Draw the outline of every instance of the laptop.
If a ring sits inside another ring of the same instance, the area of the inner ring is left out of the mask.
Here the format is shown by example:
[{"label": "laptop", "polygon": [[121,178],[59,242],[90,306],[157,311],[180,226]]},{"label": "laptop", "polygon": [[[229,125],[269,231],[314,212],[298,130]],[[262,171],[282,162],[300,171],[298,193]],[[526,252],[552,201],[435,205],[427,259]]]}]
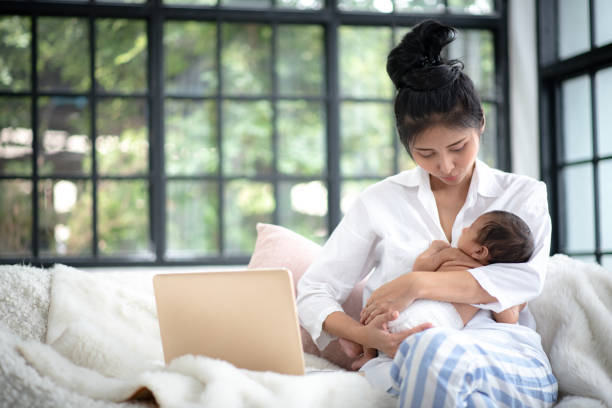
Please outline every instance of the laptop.
[{"label": "laptop", "polygon": [[164,356],[166,365],[175,358],[187,354],[202,355],[227,361],[240,368],[261,371],[271,371],[283,374],[303,375],[305,367],[292,278],[288,269],[257,269],[196,273],[175,273],[154,275],[153,282]]}]

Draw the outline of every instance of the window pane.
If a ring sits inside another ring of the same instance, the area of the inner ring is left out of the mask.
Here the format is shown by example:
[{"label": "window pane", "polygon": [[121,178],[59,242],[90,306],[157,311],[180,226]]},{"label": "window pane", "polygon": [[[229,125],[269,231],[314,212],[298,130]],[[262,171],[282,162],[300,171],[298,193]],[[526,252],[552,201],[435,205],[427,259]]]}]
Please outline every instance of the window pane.
[{"label": "window pane", "polygon": [[563,159],[569,161],[587,159],[592,157],[592,121],[590,87],[590,82],[588,76],[582,76],[563,82],[562,86],[563,102],[562,100],[563,130]]},{"label": "window pane", "polygon": [[276,68],[278,80],[278,92],[283,95],[320,95],[324,92],[323,37],[323,30],[321,26],[288,25],[280,25],[277,34],[278,41],[277,64]]},{"label": "window pane", "polygon": [[20,97],[0,97],[0,175],[30,175],[32,172],[32,142],[33,138],[31,126],[31,102],[30,98]]},{"label": "window pane", "polygon": [[32,222],[32,185],[30,181],[18,180],[0,180],[0,237],[0,256],[6,257],[19,256],[27,256],[31,255]]},{"label": "window pane", "polygon": [[150,242],[149,233],[149,205],[148,184],[145,180],[115,181],[104,180],[98,184],[98,248],[101,254],[115,256],[140,255],[149,255]]},{"label": "window pane", "polygon": [[606,269],[611,272],[612,272],[612,255],[603,255],[601,258],[601,265]]},{"label": "window pane", "polygon": [[387,28],[342,26],[339,33],[340,37],[339,41],[340,85],[340,91],[343,96],[350,97],[371,97],[392,98],[392,84],[385,69],[387,57],[391,46],[391,29]]},{"label": "window pane", "polygon": [[166,205],[167,257],[174,258],[217,255],[219,251],[218,238],[219,231],[218,220],[218,209],[219,205],[217,183],[205,181],[181,181],[173,180],[167,182],[166,195]]},{"label": "window pane", "polygon": [[164,43],[166,90],[167,94],[210,95],[217,93],[216,40],[216,24],[196,22],[167,22],[164,26]]},{"label": "window pane", "polygon": [[249,180],[235,180],[227,183],[225,188],[224,229],[224,242],[225,254],[233,255],[238,254],[247,255],[252,253],[256,237],[256,226],[257,222],[271,223],[275,207],[275,203],[272,185],[268,183],[256,182]]},{"label": "window pane", "polygon": [[324,106],[319,102],[295,101],[279,101],[277,110],[278,124],[277,130],[278,136],[278,161],[279,171],[286,174],[317,175],[324,173],[326,152],[325,139],[325,115]]},{"label": "window pane", "polygon": [[173,5],[173,4],[188,5],[189,5],[212,6],[217,4],[217,0],[163,0],[163,3]]},{"label": "window pane", "polygon": [[445,8],[444,4],[444,0],[395,0],[396,8],[396,12],[423,13],[443,13]]},{"label": "window pane", "polygon": [[595,13],[594,11],[595,25],[595,42],[597,46],[602,46],[612,42],[612,26],[609,22],[610,18],[612,15],[612,3],[608,0],[594,0],[594,5]]},{"label": "window pane", "polygon": [[494,0],[448,0],[449,7],[449,11],[453,13],[465,13],[475,15],[490,14],[494,12]]},{"label": "window pane", "polygon": [[97,19],[96,24],[96,68],[95,73],[98,91],[115,91],[127,93],[132,92],[147,92],[147,45],[146,22],[137,20],[117,19]]},{"label": "window pane", "polygon": [[393,12],[393,4],[391,0],[338,0],[338,8],[343,11],[367,11],[374,12],[389,13]]},{"label": "window pane", "polygon": [[565,211],[564,215],[565,235],[564,250],[570,252],[595,251],[594,212],[594,206],[593,169],[591,164],[580,164],[582,165],[569,166],[562,170],[562,180],[565,198],[564,199]]},{"label": "window pane", "polygon": [[48,175],[53,174],[88,174],[91,170],[90,114],[89,103],[87,97],[42,97],[38,99],[39,129],[39,135],[40,151],[38,159],[40,173]]},{"label": "window pane", "polygon": [[394,155],[393,142],[394,132],[392,128],[394,122],[391,104],[386,103],[343,102],[340,110],[341,122],[341,174],[346,175],[360,175],[364,174],[389,175],[393,170]]},{"label": "window pane", "polygon": [[495,96],[495,69],[494,40],[492,32],[487,30],[460,30],[455,40],[448,47],[450,59],[458,59],[464,62],[464,71],[472,80],[476,88],[482,96],[491,97]]},{"label": "window pane", "polygon": [[492,167],[497,167],[497,129],[498,131],[497,122],[497,106],[489,103],[483,103],[483,107],[485,115],[486,121],[484,134],[482,135],[480,143],[479,158]]},{"label": "window pane", "polygon": [[236,7],[245,8],[266,8],[271,6],[270,0],[221,0],[221,5],[224,6]]},{"label": "window pane", "polygon": [[271,89],[270,84],[271,62],[271,37],[272,31],[270,26],[254,24],[223,24],[222,29],[222,64],[223,92],[227,94],[245,94],[249,95],[262,94],[268,94]]},{"label": "window pane", "polygon": [[601,247],[605,250],[612,250],[612,159],[610,160],[606,160],[599,163],[599,201],[600,221],[599,219],[601,238]]},{"label": "window pane", "polygon": [[571,257],[577,260],[587,263],[597,263],[595,255],[572,255]]},{"label": "window pane", "polygon": [[42,256],[92,256],[92,243],[93,229],[92,218],[93,212],[91,182],[76,180],[43,180],[38,183],[39,205],[39,225],[38,229],[40,252]]},{"label": "window pane", "polygon": [[341,200],[340,205],[342,213],[346,214],[360,194],[362,192],[369,186],[381,180],[382,179],[364,179],[362,180],[355,180],[343,181],[341,185]]},{"label": "window pane", "polygon": [[559,22],[558,26],[559,46],[559,58],[564,59],[581,53],[590,50],[590,31],[589,0],[558,0],[558,10]]},{"label": "window pane", "polygon": [[597,105],[597,134],[598,156],[604,156],[612,155],[612,114],[612,68],[607,68],[597,72],[595,78],[595,89]]},{"label": "window pane", "polygon": [[309,10],[322,9],[324,0],[276,0],[276,7],[281,8],[287,8],[303,10]]},{"label": "window pane", "polygon": [[400,172],[405,170],[409,170],[415,167],[416,165],[413,160],[410,156],[401,142],[398,142],[398,169]]},{"label": "window pane", "polygon": [[217,118],[216,103],[211,101],[195,101],[166,99],[165,104],[166,115],[165,124],[165,157],[166,173],[177,175],[209,174],[218,172]]},{"label": "window pane", "polygon": [[97,134],[96,147],[98,172],[102,174],[117,175],[144,174],[148,172],[148,154],[149,146],[148,137],[146,100],[142,98],[103,98],[98,101],[97,108]]},{"label": "window pane", "polygon": [[72,18],[40,17],[38,21],[38,54],[37,58],[38,85],[41,90],[58,91],[75,91],[80,92],[87,91],[90,87],[90,51],[88,39],[89,28],[86,18]]},{"label": "window pane", "polygon": [[4,16],[0,18],[0,90],[4,90],[21,91],[30,89],[31,55],[31,21],[29,17],[8,16]]},{"label": "window pane", "polygon": [[272,110],[269,102],[265,101],[251,102],[228,102],[223,102],[223,153],[224,173],[230,175],[253,175],[272,172],[272,128],[271,124],[272,116]]},{"label": "window pane", "polygon": [[278,212],[280,224],[322,245],[327,237],[327,189],[322,181],[299,182],[291,182],[287,181],[279,183],[279,195]]}]

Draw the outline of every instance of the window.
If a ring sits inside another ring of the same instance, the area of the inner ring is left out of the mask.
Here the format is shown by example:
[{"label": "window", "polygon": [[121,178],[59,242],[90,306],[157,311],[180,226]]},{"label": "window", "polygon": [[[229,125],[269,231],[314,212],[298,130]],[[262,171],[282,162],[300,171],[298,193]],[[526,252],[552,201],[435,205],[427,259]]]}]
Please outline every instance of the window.
[{"label": "window", "polygon": [[542,128],[542,153],[543,175],[551,189],[550,196],[551,212],[556,229],[553,241],[553,251],[566,253],[580,259],[599,262],[608,268],[612,267],[612,124],[610,117],[612,110],[612,34],[608,22],[612,14],[610,2],[598,0],[551,0],[539,2],[540,68]]},{"label": "window", "polygon": [[256,222],[282,224],[322,244],[363,187],[413,165],[395,135],[392,101],[394,91],[384,69],[387,54],[411,26],[430,16],[459,28],[461,34],[448,50],[450,58],[462,58],[483,99],[488,122],[480,156],[492,165],[508,170],[506,40],[506,2],[487,0],[218,0],[89,0],[73,1],[5,1],[0,4],[0,229],[0,260],[4,262],[63,263],[77,265],[246,264],[256,238]]}]

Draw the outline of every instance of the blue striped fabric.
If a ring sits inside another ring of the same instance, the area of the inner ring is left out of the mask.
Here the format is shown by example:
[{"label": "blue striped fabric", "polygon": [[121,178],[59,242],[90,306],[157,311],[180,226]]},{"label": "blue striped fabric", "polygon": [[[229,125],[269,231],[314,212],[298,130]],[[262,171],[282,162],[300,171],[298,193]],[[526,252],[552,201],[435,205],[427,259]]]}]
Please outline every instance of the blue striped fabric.
[{"label": "blue striped fabric", "polygon": [[557,382],[546,361],[541,361],[538,354],[505,346],[503,342],[479,341],[477,345],[472,334],[448,328],[433,328],[411,336],[400,345],[393,362],[391,373],[394,385],[389,392],[399,397],[399,407],[428,407],[551,407],[557,399]]}]

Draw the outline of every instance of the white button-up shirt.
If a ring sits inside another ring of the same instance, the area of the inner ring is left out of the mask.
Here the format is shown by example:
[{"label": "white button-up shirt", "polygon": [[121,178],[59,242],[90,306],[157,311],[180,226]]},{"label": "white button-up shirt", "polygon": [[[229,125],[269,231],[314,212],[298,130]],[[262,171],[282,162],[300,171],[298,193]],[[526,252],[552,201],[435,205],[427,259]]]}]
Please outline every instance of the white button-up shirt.
[{"label": "white button-up shirt", "polygon": [[[343,310],[341,306],[355,285],[371,272],[364,290],[364,303],[371,293],[382,285],[410,271],[417,256],[427,249],[433,240],[447,240],[440,223],[436,202],[430,186],[429,174],[418,167],[390,177],[367,188],[358,198],[329,238],[319,256],[299,281],[297,303],[301,325],[308,331],[319,348],[323,349],[334,337],[322,330],[323,323],[329,314]],[[551,223],[548,211],[546,185],[534,179],[489,168],[484,162],[477,160],[466,200],[453,223],[451,245],[456,246],[463,228],[471,225],[478,216],[491,210],[506,210],[519,216],[529,225],[535,241],[535,252],[528,263],[498,263],[468,270],[482,287],[499,301],[475,306],[498,312],[538,297],[543,287],[550,247]],[[526,307],[519,316],[519,323],[535,329],[535,322]]]}]

